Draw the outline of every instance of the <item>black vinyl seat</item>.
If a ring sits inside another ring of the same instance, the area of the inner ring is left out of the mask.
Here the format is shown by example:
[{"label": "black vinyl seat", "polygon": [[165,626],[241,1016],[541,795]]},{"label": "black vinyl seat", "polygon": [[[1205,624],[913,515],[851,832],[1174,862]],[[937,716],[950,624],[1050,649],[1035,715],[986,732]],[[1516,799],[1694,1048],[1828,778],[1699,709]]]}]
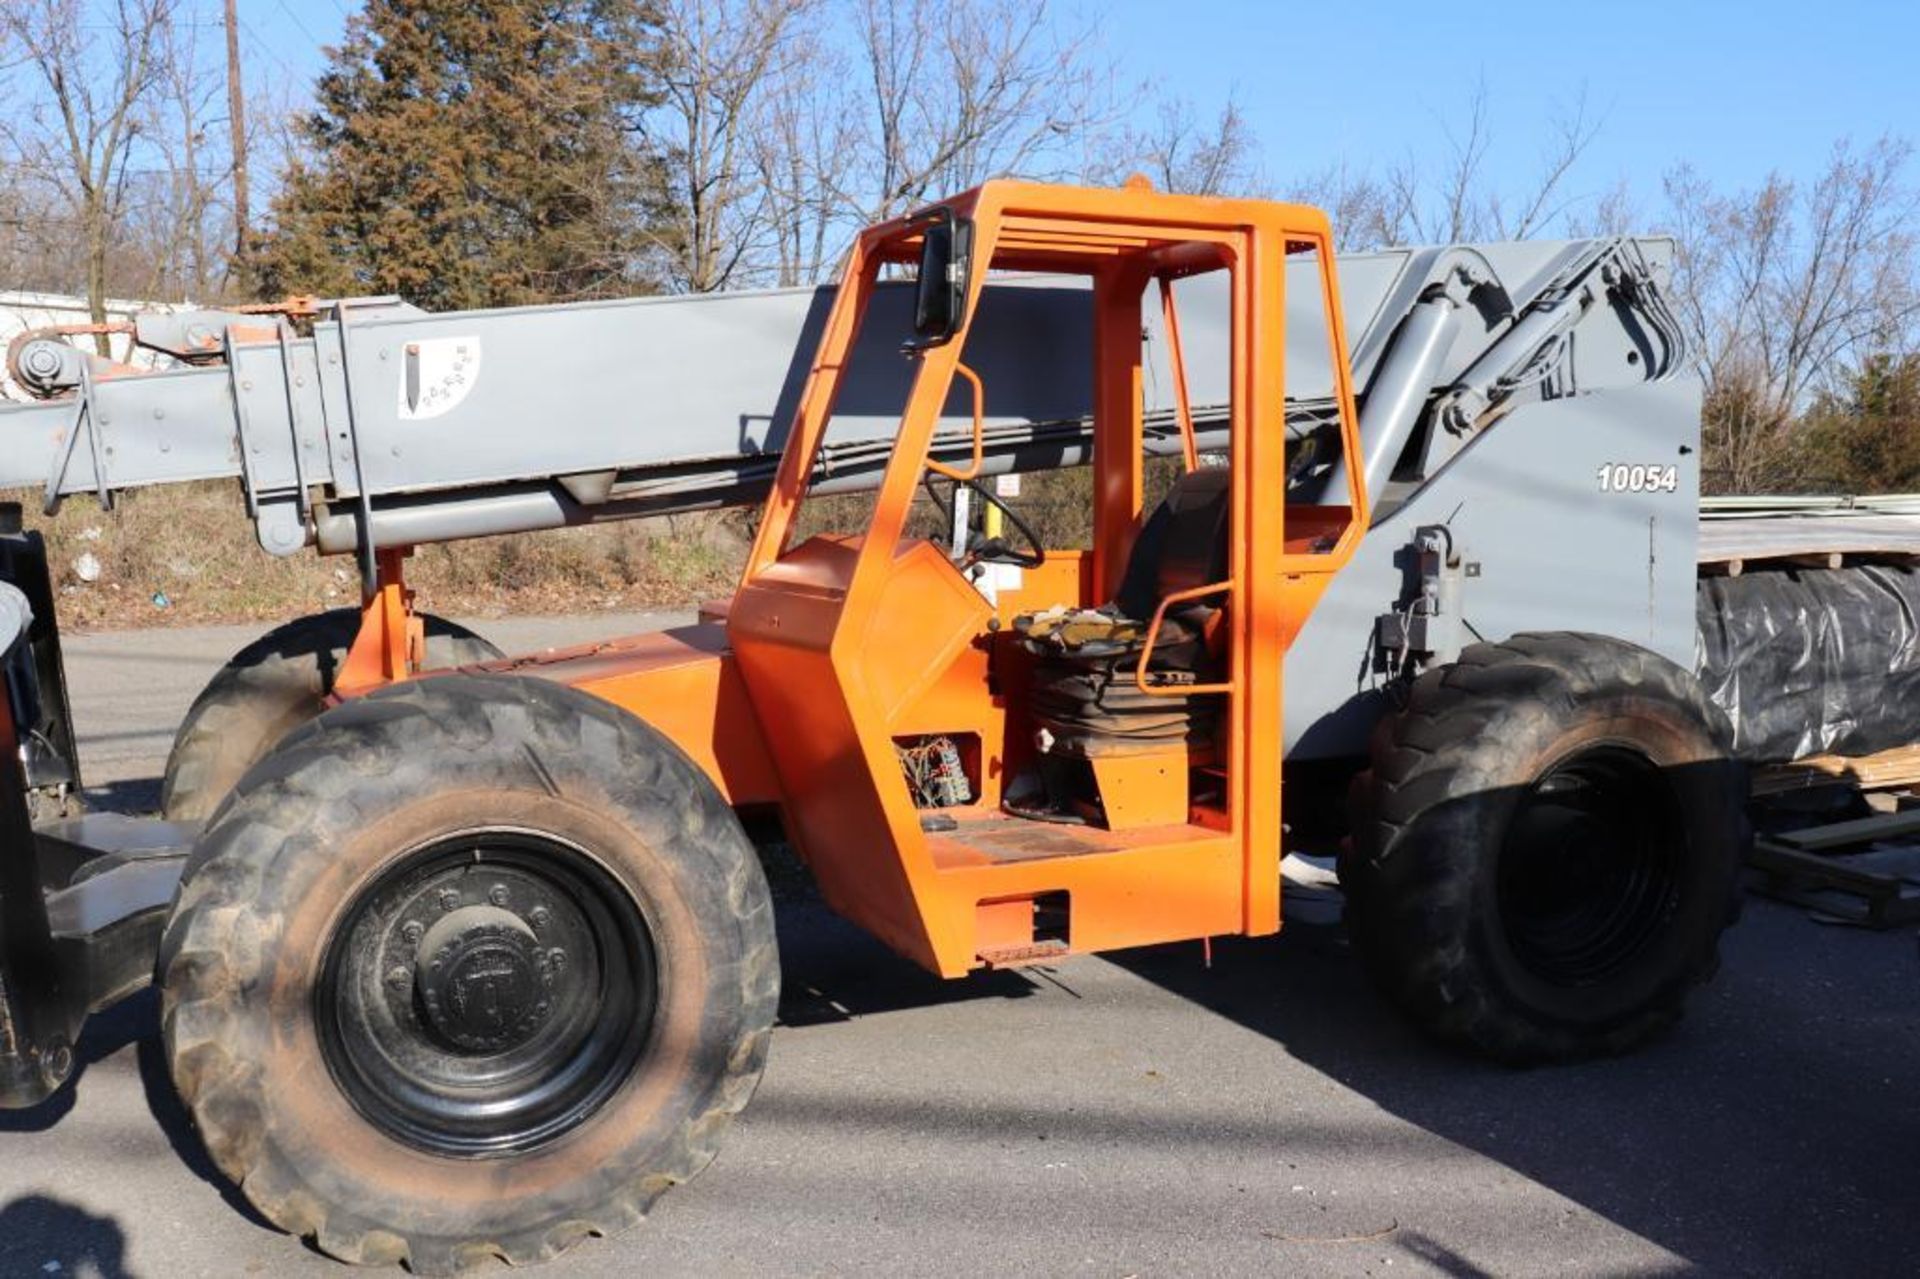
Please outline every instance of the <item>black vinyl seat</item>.
[{"label": "black vinyl seat", "polygon": [[[1228,536],[1230,473],[1224,468],[1209,468],[1184,474],[1150,515],[1135,540],[1117,593],[1110,603],[1094,609],[1058,608],[1015,618],[1014,627],[1036,653],[1055,650],[1104,656],[1138,648],[1161,601],[1176,593],[1224,580],[1230,562]],[[1163,644],[1180,644],[1221,605],[1217,598],[1186,601],[1169,609],[1156,650],[1157,658]]]},{"label": "black vinyl seat", "polygon": [[[1016,617],[1013,628],[1036,659],[1029,710],[1047,737],[1046,753],[1083,756],[1162,748],[1181,741],[1196,742],[1211,736],[1218,700],[1209,697],[1157,696],[1142,693],[1135,683],[1136,668],[1154,612],[1169,595],[1226,579],[1229,563],[1230,471],[1212,467],[1183,475],[1141,528],[1113,602],[1093,610],[1058,609]],[[1207,623],[1224,604],[1218,597],[1184,602],[1169,609],[1155,640],[1151,669],[1170,684],[1211,682],[1215,676],[1206,638]]]},{"label": "black vinyl seat", "polygon": [[[1228,522],[1231,472],[1224,467],[1195,470],[1182,476],[1150,516],[1135,541],[1113,605],[1120,615],[1147,623],[1162,600],[1175,593],[1226,579],[1229,562]],[[1169,616],[1211,612],[1219,603],[1201,600],[1174,607]]]}]

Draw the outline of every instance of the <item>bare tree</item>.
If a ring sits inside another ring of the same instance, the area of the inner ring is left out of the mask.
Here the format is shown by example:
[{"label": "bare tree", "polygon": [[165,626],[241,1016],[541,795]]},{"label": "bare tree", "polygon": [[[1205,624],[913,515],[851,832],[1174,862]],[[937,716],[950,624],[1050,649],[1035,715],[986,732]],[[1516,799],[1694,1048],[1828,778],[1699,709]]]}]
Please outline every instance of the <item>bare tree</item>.
[{"label": "bare tree", "polygon": [[[43,183],[36,183],[8,148],[0,148],[0,277],[13,288],[40,289],[51,283],[41,247],[51,232],[50,221],[54,215]],[[5,75],[0,75],[0,118],[11,114],[14,109],[8,90],[12,87]],[[10,52],[5,32],[0,30],[0,69],[7,67]]]},{"label": "bare tree", "polygon": [[754,132],[769,123],[761,108],[766,89],[792,69],[803,17],[818,6],[816,0],[667,0],[661,11],[664,101],[650,116],[653,140],[664,152],[668,175],[668,253],[670,277],[684,290],[701,293],[726,287],[737,275],[752,268],[766,232],[768,192],[755,169],[766,161],[765,140]]},{"label": "bare tree", "polygon": [[846,179],[850,158],[858,155],[864,138],[848,79],[851,63],[844,51],[809,31],[799,51],[763,97],[755,123],[754,169],[766,198],[766,228],[771,242],[773,279],[784,287],[821,279],[832,266],[860,209],[848,197]]},{"label": "bare tree", "polygon": [[1788,434],[1809,397],[1874,353],[1912,349],[1920,319],[1920,192],[1906,178],[1913,148],[1903,140],[1884,137],[1861,153],[1840,142],[1819,177],[1803,187],[1776,173],[1752,191],[1720,195],[1689,167],[1677,168],[1666,177],[1668,227],[1679,241],[1675,295],[1709,391],[1704,461],[1718,483],[1740,492],[1765,487]]},{"label": "bare tree", "polygon": [[[0,120],[0,136],[22,169],[61,195],[84,249],[84,287],[94,323],[106,323],[109,255],[127,210],[129,162],[149,98],[160,76],[163,32],[171,18],[175,0],[117,0],[110,5],[91,6],[80,0],[13,0],[0,10],[0,30],[20,53],[19,70],[34,84],[23,111]],[[96,339],[102,355],[108,351],[105,336]]]},{"label": "bare tree", "polygon": [[963,189],[1000,174],[1059,179],[1079,172],[1086,136],[1113,123],[1118,114],[1111,99],[1112,67],[1099,59],[1091,29],[1069,25],[1046,0],[857,0],[854,18],[862,73],[871,94],[867,114],[866,165],[855,165],[842,188],[848,205],[870,220],[893,215],[939,191]]},{"label": "bare tree", "polygon": [[1407,238],[1440,242],[1471,238],[1481,220],[1483,168],[1491,143],[1486,84],[1482,76],[1470,97],[1467,119],[1463,128],[1442,121],[1442,133],[1447,144],[1444,170],[1436,177],[1427,172],[1412,151],[1387,174],[1388,220],[1395,231],[1409,233]]},{"label": "bare tree", "polygon": [[1602,121],[1594,117],[1588,104],[1586,88],[1582,86],[1571,104],[1554,108],[1548,120],[1549,128],[1542,145],[1534,178],[1509,201],[1496,190],[1487,199],[1488,222],[1501,239],[1523,239],[1540,233],[1589,198],[1567,192],[1567,186],[1574,169],[1600,132]]},{"label": "bare tree", "polygon": [[1067,177],[1082,172],[1089,135],[1113,122],[1110,69],[1098,61],[1091,32],[1060,21],[1043,0],[669,0],[661,15],[667,77],[663,103],[644,115],[646,140],[667,157],[670,221],[659,241],[677,286],[697,292],[749,282],[801,283],[824,275],[860,226],[993,176]]},{"label": "bare tree", "polygon": [[140,298],[207,299],[219,295],[225,287],[232,239],[225,215],[235,179],[231,154],[217,139],[223,83],[199,38],[200,25],[187,20],[167,23],[159,32],[156,82],[140,126],[152,167],[132,177],[127,236],[132,242],[127,270],[113,273],[132,282],[136,270],[146,277],[134,286]]},{"label": "bare tree", "polygon": [[1648,227],[1647,216],[1635,199],[1627,181],[1623,176],[1579,208],[1570,210],[1565,217],[1566,232],[1571,238],[1586,238],[1630,234]]},{"label": "bare tree", "polygon": [[1098,181],[1117,182],[1134,172],[1143,172],[1161,190],[1191,194],[1255,197],[1267,194],[1267,185],[1258,167],[1258,141],[1235,95],[1230,94],[1214,118],[1204,118],[1190,98],[1163,98],[1156,107],[1150,127],[1121,130],[1110,159],[1095,165],[1090,176]]},{"label": "bare tree", "polygon": [[1364,172],[1354,170],[1342,162],[1293,181],[1286,189],[1287,198],[1321,208],[1330,218],[1337,248],[1343,251],[1382,247],[1398,238],[1393,214],[1394,200],[1391,190]]},{"label": "bare tree", "polygon": [[1565,189],[1578,162],[1598,134],[1601,123],[1591,115],[1584,88],[1569,107],[1555,109],[1534,177],[1518,190],[1504,193],[1488,177],[1487,164],[1494,144],[1489,95],[1483,76],[1469,97],[1466,120],[1459,124],[1443,123],[1444,155],[1438,170],[1430,170],[1412,153],[1386,173],[1383,218],[1389,240],[1439,242],[1493,239],[1519,239],[1540,234],[1581,202]]}]

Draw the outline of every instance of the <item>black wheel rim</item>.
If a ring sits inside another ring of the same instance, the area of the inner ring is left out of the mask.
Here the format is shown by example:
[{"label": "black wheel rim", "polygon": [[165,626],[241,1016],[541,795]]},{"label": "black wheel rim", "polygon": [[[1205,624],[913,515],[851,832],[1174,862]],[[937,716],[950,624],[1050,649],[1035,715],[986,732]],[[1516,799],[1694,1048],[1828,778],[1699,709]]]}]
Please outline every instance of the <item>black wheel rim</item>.
[{"label": "black wheel rim", "polygon": [[1637,751],[1618,745],[1586,749],[1548,769],[1521,797],[1500,856],[1497,879],[1499,917],[1507,943],[1520,963],[1538,978],[1562,986],[1590,986],[1614,976],[1648,949],[1678,905],[1686,842],[1680,806],[1671,783],[1657,764]]},{"label": "black wheel rim", "polygon": [[585,851],[545,834],[491,829],[442,839],[399,858],[354,898],[329,940],[315,994],[319,1043],[333,1078],[361,1116],[400,1141],[437,1154],[470,1157],[519,1153],[542,1145],[583,1124],[633,1072],[649,1041],[657,1002],[657,968],[651,934],[633,898]]}]

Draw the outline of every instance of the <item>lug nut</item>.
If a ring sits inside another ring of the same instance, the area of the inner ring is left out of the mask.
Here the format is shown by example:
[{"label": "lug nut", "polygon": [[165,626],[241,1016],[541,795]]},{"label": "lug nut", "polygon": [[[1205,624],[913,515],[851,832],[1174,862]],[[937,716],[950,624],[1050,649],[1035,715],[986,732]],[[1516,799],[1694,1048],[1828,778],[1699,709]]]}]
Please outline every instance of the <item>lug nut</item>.
[{"label": "lug nut", "polygon": [[56,1087],[67,1079],[73,1067],[73,1054],[71,1049],[64,1041],[56,1040],[39,1053],[39,1063],[43,1079],[49,1084]]},{"label": "lug nut", "polygon": [[537,931],[543,929],[551,920],[551,912],[545,906],[535,906],[528,916],[529,923]]},{"label": "lug nut", "polygon": [[425,933],[424,925],[416,921],[409,921],[401,928],[401,935],[408,944],[417,944]]},{"label": "lug nut", "polygon": [[443,911],[451,911],[459,907],[461,900],[460,894],[454,889],[448,888],[440,891],[438,895],[438,901]]},{"label": "lug nut", "polygon": [[396,988],[403,989],[411,982],[411,975],[406,967],[396,965],[389,970],[387,977],[388,983]]},{"label": "lug nut", "polygon": [[488,900],[497,907],[506,907],[510,898],[508,887],[503,883],[495,883],[488,889]]}]

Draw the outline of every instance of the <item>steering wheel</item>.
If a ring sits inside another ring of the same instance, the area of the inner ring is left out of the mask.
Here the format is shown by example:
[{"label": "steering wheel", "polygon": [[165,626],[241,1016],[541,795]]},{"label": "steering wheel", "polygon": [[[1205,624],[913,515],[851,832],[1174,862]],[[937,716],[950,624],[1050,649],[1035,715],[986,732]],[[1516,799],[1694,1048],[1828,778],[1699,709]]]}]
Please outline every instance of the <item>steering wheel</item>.
[{"label": "steering wheel", "polygon": [[[1018,534],[1024,546],[999,536],[988,537],[969,529],[963,568],[976,563],[1002,563],[1028,569],[1041,567],[1046,555],[1040,539],[1029,524],[998,495],[975,480],[956,480],[941,476],[955,488],[964,486],[1001,513],[1008,527]],[[922,486],[929,499],[951,528],[953,520],[953,501],[942,499],[934,484],[935,474],[928,472],[922,476]]]}]

